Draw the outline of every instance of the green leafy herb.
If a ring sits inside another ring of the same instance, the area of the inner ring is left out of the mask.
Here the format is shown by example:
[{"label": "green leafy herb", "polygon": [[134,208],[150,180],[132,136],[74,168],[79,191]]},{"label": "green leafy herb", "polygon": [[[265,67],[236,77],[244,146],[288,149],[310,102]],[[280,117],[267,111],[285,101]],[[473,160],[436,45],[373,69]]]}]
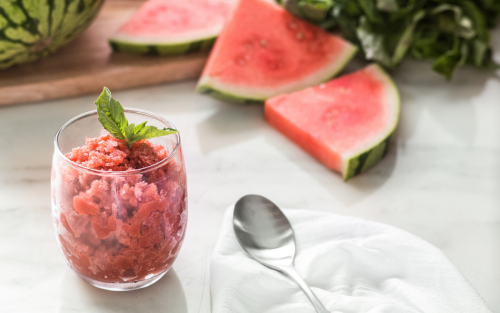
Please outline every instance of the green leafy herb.
[{"label": "green leafy herb", "polygon": [[177,130],[170,128],[159,129],[154,126],[146,126],[147,121],[136,126],[133,122],[130,126],[125,116],[123,107],[121,106],[119,102],[112,98],[110,90],[106,87],[104,87],[103,91],[99,97],[95,102],[98,114],[98,118],[104,128],[117,139],[125,140],[128,148],[129,148],[136,142],[141,140],[164,136],[174,133],[178,133]]},{"label": "green leafy herb", "polygon": [[397,11],[399,8],[398,2],[395,0],[377,0],[377,9],[381,11],[392,12]]},{"label": "green leafy herb", "polygon": [[419,59],[432,60],[434,70],[448,79],[452,77],[454,71],[462,65],[470,65],[479,68],[498,68],[493,60],[488,29],[496,25],[500,12],[500,0],[332,0],[282,0],[278,1],[291,13],[328,30],[340,29],[344,38],[359,46],[366,59],[374,61],[389,69],[397,67],[405,57],[409,56]]}]

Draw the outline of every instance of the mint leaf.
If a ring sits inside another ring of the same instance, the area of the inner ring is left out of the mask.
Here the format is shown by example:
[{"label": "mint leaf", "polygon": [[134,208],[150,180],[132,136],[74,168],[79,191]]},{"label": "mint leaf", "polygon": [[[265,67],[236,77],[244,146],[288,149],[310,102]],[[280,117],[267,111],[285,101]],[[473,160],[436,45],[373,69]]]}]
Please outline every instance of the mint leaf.
[{"label": "mint leaf", "polygon": [[98,114],[98,118],[104,128],[112,134],[116,139],[125,140],[128,148],[129,148],[136,142],[141,140],[164,136],[174,133],[178,133],[177,130],[170,128],[159,129],[154,126],[146,126],[147,120],[137,126],[133,123],[129,125],[124,113],[124,109],[118,101],[112,98],[110,90],[108,88],[104,87],[103,91],[95,102]]},{"label": "mint leaf", "polygon": [[99,97],[95,102],[98,111],[103,113],[110,118],[118,129],[123,133],[124,129],[128,126],[128,122],[124,114],[124,110],[122,106],[121,106],[119,102],[112,98],[110,90],[106,87],[104,87],[103,91]]},{"label": "mint leaf", "polygon": [[136,142],[142,140],[147,139],[164,136],[167,135],[174,133],[178,133],[178,131],[174,129],[170,128],[159,129],[153,126],[145,126],[146,122],[142,124],[138,125],[138,127],[142,125],[142,129],[141,127],[137,133],[134,129],[134,135],[130,138],[128,139],[131,145]]},{"label": "mint leaf", "polygon": [[140,124],[135,127],[134,132],[134,133],[138,133],[142,128],[144,128],[147,122],[144,122]]},{"label": "mint leaf", "polygon": [[103,112],[107,115],[109,116],[110,113],[109,104],[111,96],[111,93],[108,88],[104,87],[103,91],[96,101],[95,100],[95,104],[96,106],[98,111],[102,111]]},{"label": "mint leaf", "polygon": [[110,116],[119,127],[121,131],[125,131],[123,130],[128,126],[128,122],[125,116],[123,107],[121,106],[119,102],[111,98],[110,101]]},{"label": "mint leaf", "polygon": [[115,138],[124,140],[127,138],[125,138],[117,124],[102,111],[98,111],[98,118],[104,128],[110,132]]},{"label": "mint leaf", "polygon": [[129,125],[125,128],[124,134],[125,132],[125,136],[127,139],[127,141],[130,141],[134,134],[134,132],[135,124],[133,123]]}]

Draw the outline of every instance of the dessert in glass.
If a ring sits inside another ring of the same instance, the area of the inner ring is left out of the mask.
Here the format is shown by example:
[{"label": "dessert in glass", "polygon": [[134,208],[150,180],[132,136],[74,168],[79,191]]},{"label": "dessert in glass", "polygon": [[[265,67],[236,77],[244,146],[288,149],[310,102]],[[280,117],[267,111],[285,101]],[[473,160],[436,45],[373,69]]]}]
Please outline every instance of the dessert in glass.
[{"label": "dessert in glass", "polygon": [[[117,138],[104,129],[98,106],[98,111],[91,111],[75,117],[61,127],[55,137],[55,148],[52,167],[52,213],[57,241],[68,264],[82,279],[97,287],[110,290],[131,290],[149,286],[161,278],[171,267],[179,252],[184,238],[187,220],[187,201],[186,176],[179,134],[177,132],[159,137],[138,140],[133,143]],[[144,127],[144,121],[153,128],[175,130],[170,122],[150,112],[134,109],[122,109],[129,123]]]}]

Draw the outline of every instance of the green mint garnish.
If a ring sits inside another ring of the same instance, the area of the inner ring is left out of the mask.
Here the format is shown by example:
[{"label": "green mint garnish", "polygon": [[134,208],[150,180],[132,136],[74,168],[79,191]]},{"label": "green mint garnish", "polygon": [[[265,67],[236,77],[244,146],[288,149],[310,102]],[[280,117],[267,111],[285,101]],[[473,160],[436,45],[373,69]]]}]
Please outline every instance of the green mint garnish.
[{"label": "green mint garnish", "polygon": [[112,98],[110,90],[106,87],[104,87],[103,91],[99,97],[95,102],[98,114],[98,118],[104,128],[117,139],[125,140],[128,148],[129,148],[136,142],[145,139],[163,136],[178,132],[177,130],[170,128],[159,129],[154,126],[146,126],[147,121],[136,126],[133,123],[129,125],[124,113],[124,109],[119,102]]}]

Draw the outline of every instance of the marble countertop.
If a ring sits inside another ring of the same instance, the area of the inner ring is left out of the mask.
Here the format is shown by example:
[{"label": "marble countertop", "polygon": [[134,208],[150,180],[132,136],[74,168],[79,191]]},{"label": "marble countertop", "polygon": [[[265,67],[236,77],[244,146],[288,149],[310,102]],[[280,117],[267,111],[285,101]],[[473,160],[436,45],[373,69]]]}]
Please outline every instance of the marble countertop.
[{"label": "marble countertop", "polygon": [[223,103],[194,92],[195,81],[114,92],[114,96],[126,106],[150,110],[170,119],[181,130],[188,175],[189,201],[189,220],[186,238],[182,250],[171,271],[155,285],[142,290],[122,293],[99,290],[80,280],[67,266],[56,243],[50,214],[50,171],[54,134],[63,123],[78,114],[93,109],[93,102],[97,95],[0,108],[0,303],[4,312],[210,312],[209,261],[219,232],[223,211],[242,195],[253,193],[265,195],[281,206],[333,212],[385,223],[404,229],[428,241],[441,249],[479,292],[494,312],[500,312],[500,123],[500,80],[497,73],[463,68],[449,84],[431,72],[429,64],[408,61],[393,74],[403,99],[402,113],[395,144],[386,158],[370,171],[345,183],[337,173],[330,171],[264,122],[262,106],[240,106]]}]

